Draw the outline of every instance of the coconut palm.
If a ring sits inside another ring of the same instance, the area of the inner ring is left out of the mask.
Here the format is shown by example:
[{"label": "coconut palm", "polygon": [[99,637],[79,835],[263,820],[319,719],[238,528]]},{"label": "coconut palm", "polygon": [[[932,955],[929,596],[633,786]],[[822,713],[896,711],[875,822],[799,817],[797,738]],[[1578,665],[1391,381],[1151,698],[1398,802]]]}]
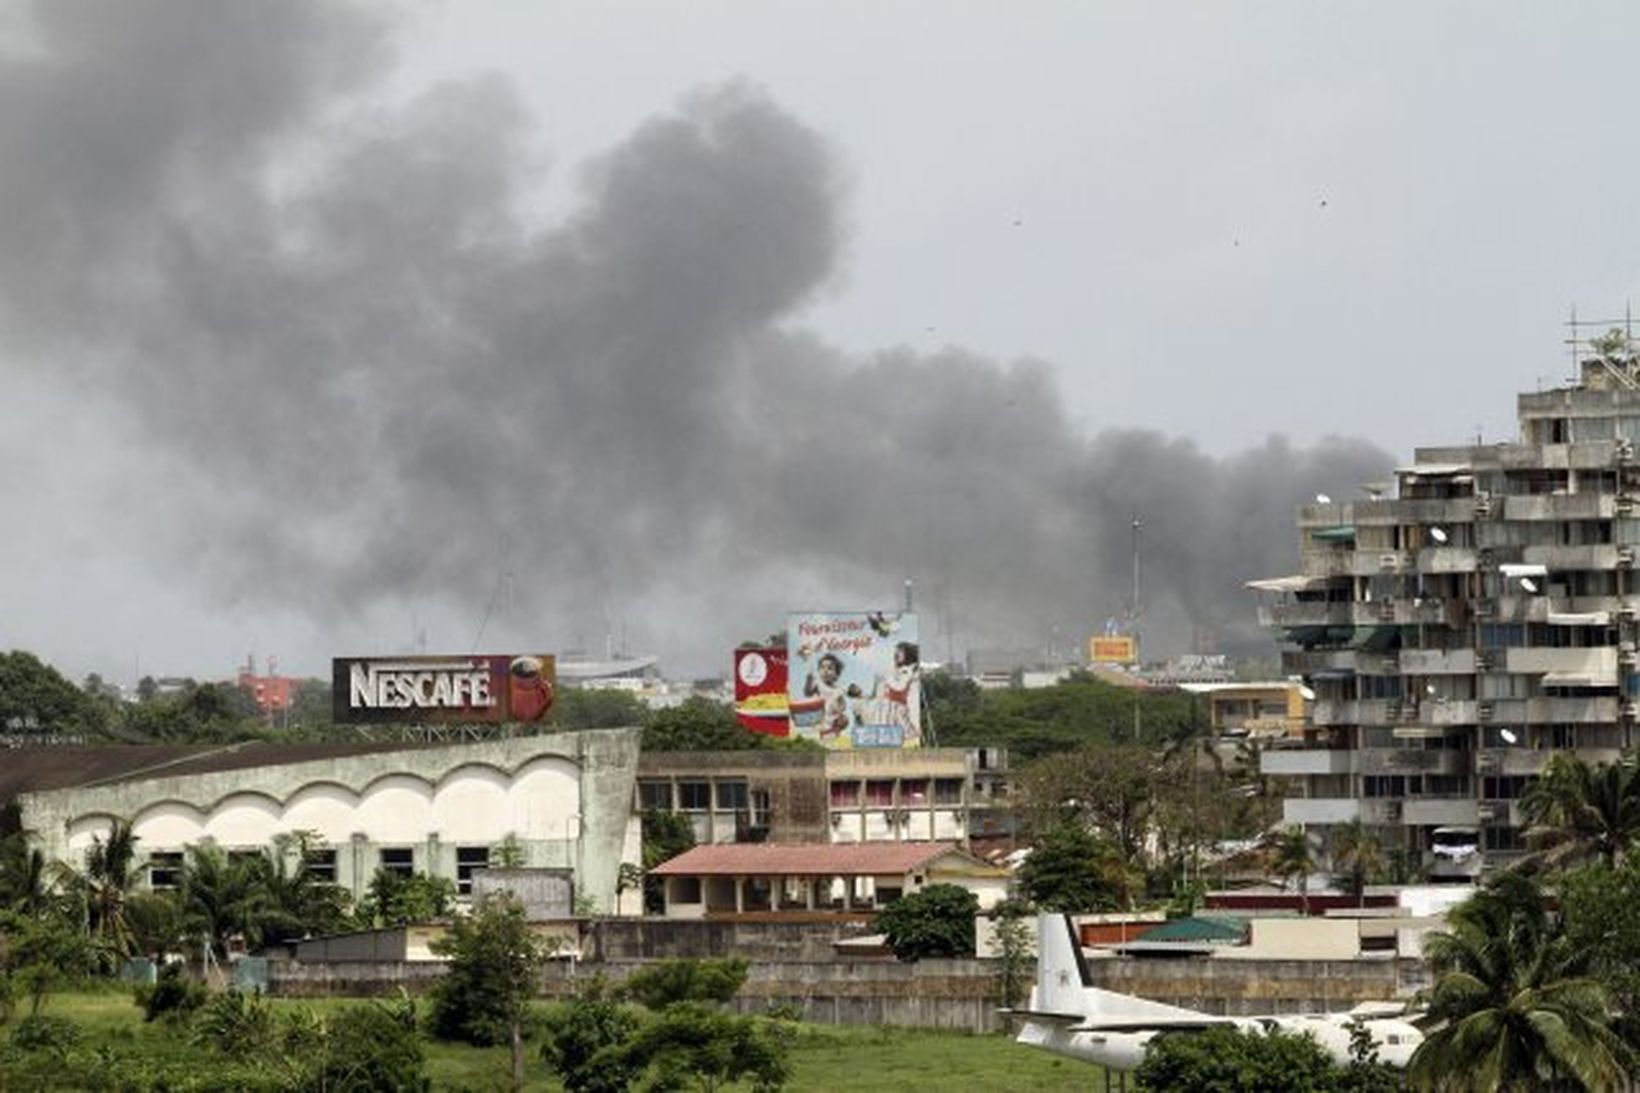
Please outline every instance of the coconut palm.
[{"label": "coconut palm", "polygon": [[133,940],[125,915],[125,903],[138,878],[136,850],[138,840],[128,821],[114,820],[106,838],[97,835],[87,853],[85,869],[78,879],[79,893],[84,902],[87,928],[93,943],[104,953],[117,958],[129,956],[133,950]]},{"label": "coconut palm", "polygon": [[1413,1057],[1407,1076],[1415,1088],[1448,1091],[1534,1090],[1569,1085],[1595,1091],[1622,1088],[1627,1049],[1610,1025],[1610,998],[1600,982],[1588,974],[1587,953],[1574,948],[1549,908],[1549,899],[1535,877],[1510,870],[1448,913],[1448,930],[1429,935],[1424,949],[1437,978],[1425,997],[1428,1019],[1435,1025]]},{"label": "coconut palm", "polygon": [[189,846],[180,891],[181,910],[190,936],[203,939],[217,959],[226,958],[230,939],[249,937],[257,920],[267,909],[271,900],[262,879],[262,869],[252,864],[253,858],[228,854],[211,842]]},{"label": "coconut palm", "polygon": [[1272,871],[1282,878],[1284,885],[1293,882],[1300,896],[1303,913],[1308,914],[1308,880],[1316,865],[1314,853],[1307,834],[1301,825],[1291,825],[1271,834],[1266,841],[1266,850]]},{"label": "coconut palm", "polygon": [[57,890],[58,878],[40,849],[29,847],[23,833],[17,832],[0,839],[0,908],[31,917],[39,917],[56,907],[59,894]]},{"label": "coconut palm", "polygon": [[1364,902],[1364,889],[1369,879],[1384,870],[1385,860],[1381,843],[1360,820],[1356,819],[1335,829],[1332,834],[1330,853],[1332,869],[1346,880],[1349,891],[1356,896],[1359,904]]},{"label": "coconut palm", "polygon": [[1640,773],[1632,760],[1593,766],[1570,752],[1555,754],[1521,800],[1520,807],[1527,826],[1526,839],[1537,861],[1550,867],[1562,867],[1597,859],[1609,867],[1619,862],[1640,830]]}]

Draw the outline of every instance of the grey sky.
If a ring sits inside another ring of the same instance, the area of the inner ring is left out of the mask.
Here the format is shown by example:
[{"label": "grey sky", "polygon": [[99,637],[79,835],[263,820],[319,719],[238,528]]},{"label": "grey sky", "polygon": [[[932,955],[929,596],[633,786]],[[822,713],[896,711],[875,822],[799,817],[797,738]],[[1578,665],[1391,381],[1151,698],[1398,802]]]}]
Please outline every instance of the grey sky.
[{"label": "grey sky", "polygon": [[13,32],[0,58],[0,370],[0,511],[0,647],[33,648],[73,672],[222,674],[249,649],[316,674],[333,654],[403,648],[419,626],[432,649],[487,647],[599,645],[610,630],[692,672],[721,671],[717,649],[778,627],[785,607],[890,603],[903,572],[917,576],[937,656],[972,641],[1071,642],[1122,604],[1129,516],[1143,509],[1157,644],[1183,645],[1193,622],[1246,638],[1238,580],[1284,565],[1291,505],[1316,488],[1340,495],[1416,445],[1511,433],[1513,392],[1564,376],[1564,312],[1619,313],[1634,284],[1630,33],[1640,16],[1623,6],[1210,4],[464,4],[350,13],[340,8],[58,4],[50,34]]}]

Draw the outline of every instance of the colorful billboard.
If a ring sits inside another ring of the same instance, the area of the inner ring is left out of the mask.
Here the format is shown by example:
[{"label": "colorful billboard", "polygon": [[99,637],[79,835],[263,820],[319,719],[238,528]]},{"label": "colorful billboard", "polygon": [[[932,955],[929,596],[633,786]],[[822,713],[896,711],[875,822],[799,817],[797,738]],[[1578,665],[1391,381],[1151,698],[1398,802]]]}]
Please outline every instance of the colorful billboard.
[{"label": "colorful billboard", "polygon": [[789,736],[788,657],[785,646],[739,648],[734,653],[734,686],[736,715],[742,726],[750,731],[781,737]]},{"label": "colorful billboard", "polygon": [[917,617],[913,613],[846,612],[842,613],[793,613],[788,619],[789,693],[792,734],[835,748],[893,748],[921,746],[921,688]]},{"label": "colorful billboard", "polygon": [[544,719],[554,700],[557,667],[553,654],[477,655],[334,658],[333,662],[333,719],[336,723],[407,724],[535,722]]},{"label": "colorful billboard", "polygon": [[1114,635],[1109,634],[1091,637],[1089,641],[1089,659],[1091,663],[1110,664],[1133,664],[1138,660],[1137,639],[1129,635]]}]

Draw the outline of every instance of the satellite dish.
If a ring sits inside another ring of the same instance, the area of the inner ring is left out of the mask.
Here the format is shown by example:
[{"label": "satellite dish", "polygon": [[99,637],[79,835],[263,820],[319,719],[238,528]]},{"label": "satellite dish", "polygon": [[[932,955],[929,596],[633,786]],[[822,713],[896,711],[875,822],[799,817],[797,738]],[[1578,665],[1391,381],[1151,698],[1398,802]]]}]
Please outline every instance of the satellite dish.
[{"label": "satellite dish", "polygon": [[1330,504],[1332,499],[1326,493],[1317,493],[1315,497],[1316,502],[1322,504]]},{"label": "satellite dish", "polygon": [[1505,728],[1500,730],[1500,737],[1506,744],[1513,745],[1518,742],[1518,737],[1512,730]]},{"label": "satellite dish", "polygon": [[1430,528],[1429,533],[1432,539],[1439,544],[1446,544],[1449,540],[1448,532],[1437,526]]},{"label": "satellite dish", "polygon": [[1518,579],[1521,587],[1527,593],[1535,593],[1539,590],[1537,584],[1529,578],[1523,577]]},{"label": "satellite dish", "polygon": [[1427,694],[1432,696],[1436,694],[1437,688],[1431,683],[1426,685],[1425,690]]}]

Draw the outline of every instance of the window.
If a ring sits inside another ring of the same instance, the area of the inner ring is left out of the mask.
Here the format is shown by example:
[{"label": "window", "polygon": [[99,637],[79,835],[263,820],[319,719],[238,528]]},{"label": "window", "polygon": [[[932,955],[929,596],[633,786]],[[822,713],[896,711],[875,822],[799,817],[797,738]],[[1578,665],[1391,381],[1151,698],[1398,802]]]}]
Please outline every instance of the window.
[{"label": "window", "polygon": [[1522,830],[1515,827],[1500,826],[1484,828],[1484,847],[1490,851],[1511,851],[1525,849],[1525,843]]},{"label": "window", "polygon": [[893,805],[894,789],[895,784],[893,780],[869,780],[866,784],[866,804],[870,807],[889,807]]},{"label": "window", "polygon": [[700,877],[675,877],[668,880],[667,895],[670,902],[677,904],[698,904],[702,902],[702,887]]},{"label": "window", "polygon": [[830,785],[831,808],[858,808],[860,801],[860,784],[855,781],[833,781]]},{"label": "window", "polygon": [[335,884],[337,877],[337,854],[336,849],[310,849],[304,854],[303,865],[309,876],[315,882],[325,884]]},{"label": "window", "polygon": [[148,867],[150,888],[156,891],[173,890],[180,886],[184,857],[181,851],[160,851],[149,854]]},{"label": "window", "polygon": [[671,784],[669,780],[659,779],[640,779],[638,785],[640,810],[647,811],[669,812],[673,809]]},{"label": "window", "polygon": [[927,804],[929,784],[926,779],[915,779],[913,780],[901,780],[900,785],[900,804],[907,806],[923,806]]},{"label": "window", "polygon": [[721,811],[744,811],[748,808],[749,792],[748,782],[740,781],[720,782],[715,784],[716,808]]},{"label": "window", "polygon": [[1533,776],[1515,775],[1489,776],[1483,778],[1482,797],[1488,800],[1510,800],[1520,798],[1535,779]]},{"label": "window", "polygon": [[709,811],[711,800],[711,783],[706,781],[680,781],[677,785],[679,809],[683,811]]},{"label": "window", "polygon": [[935,803],[939,805],[956,805],[962,803],[963,779],[935,779],[934,786]]},{"label": "window", "polygon": [[405,877],[414,875],[414,861],[412,848],[384,848],[379,851],[379,870]]},{"label": "window", "polygon": [[490,850],[488,846],[457,846],[456,851],[456,880],[458,893],[462,895],[470,895],[472,890],[472,876],[476,871],[489,868]]}]

